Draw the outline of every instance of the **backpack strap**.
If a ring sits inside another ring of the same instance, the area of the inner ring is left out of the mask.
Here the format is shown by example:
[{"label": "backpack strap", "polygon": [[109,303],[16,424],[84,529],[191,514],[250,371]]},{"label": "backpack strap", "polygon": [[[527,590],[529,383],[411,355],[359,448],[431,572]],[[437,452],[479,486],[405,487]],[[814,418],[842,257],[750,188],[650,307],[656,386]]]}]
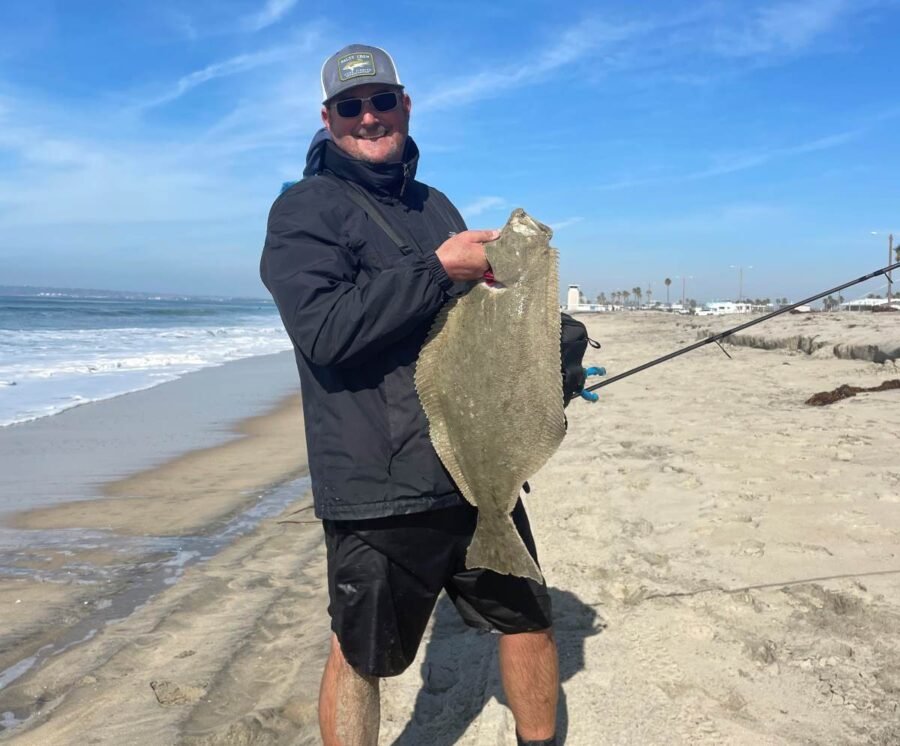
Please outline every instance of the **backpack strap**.
[{"label": "backpack strap", "polygon": [[410,253],[410,247],[408,242],[403,240],[387,221],[376,201],[366,190],[331,174],[324,173],[320,174],[341,187],[348,198],[364,211],[369,218],[380,227],[393,243],[395,243],[402,253],[406,254]]}]

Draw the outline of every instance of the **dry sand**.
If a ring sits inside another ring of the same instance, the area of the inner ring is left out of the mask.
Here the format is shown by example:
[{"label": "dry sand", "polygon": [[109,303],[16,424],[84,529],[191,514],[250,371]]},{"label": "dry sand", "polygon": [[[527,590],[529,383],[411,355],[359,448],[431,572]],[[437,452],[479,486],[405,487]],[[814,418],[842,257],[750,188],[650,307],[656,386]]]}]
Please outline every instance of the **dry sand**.
[{"label": "dry sand", "polygon": [[[712,345],[601,390],[598,404],[575,402],[568,408],[569,433],[557,455],[535,478],[528,505],[548,583],[553,588],[564,693],[560,729],[572,746],[617,744],[900,744],[900,413],[900,391],[866,394],[821,409],[803,405],[811,394],[847,383],[870,386],[900,375],[897,367],[780,350],[730,349],[732,361]],[[383,744],[514,744],[513,727],[499,687],[494,640],[465,631],[445,602],[438,609],[425,650],[412,670],[385,685]],[[605,365],[611,375],[695,341],[710,320],[649,314],[583,317],[604,348],[588,352],[588,362]],[[900,339],[900,318],[848,313],[835,324],[834,342],[869,342],[876,326],[893,323],[892,339]],[[811,323],[792,316],[770,338],[790,338]],[[746,319],[715,319],[722,329]]]},{"label": "dry sand", "polygon": [[[599,404],[576,401],[568,408],[569,432],[559,452],[535,478],[528,504],[546,577],[553,590],[563,683],[560,731],[571,746],[626,744],[900,744],[900,465],[899,390],[868,393],[822,408],[803,405],[808,396],[846,383],[868,387],[900,375],[897,366],[782,349],[729,348],[731,361],[712,345],[601,390]],[[328,636],[323,553],[317,524],[281,524],[270,519],[126,618],[51,660],[0,693],[0,713],[39,701],[41,710],[12,737],[21,744],[261,744],[316,743],[314,701]],[[413,667],[383,685],[382,743],[418,746],[515,744],[512,721],[500,694],[493,637],[466,630],[442,600]],[[711,321],[647,313],[589,317],[590,331],[605,346],[589,353],[587,362],[605,365],[612,374],[694,341]],[[896,326],[877,333],[897,340],[898,319],[844,313],[835,323],[834,344],[868,344],[876,323]]]}]

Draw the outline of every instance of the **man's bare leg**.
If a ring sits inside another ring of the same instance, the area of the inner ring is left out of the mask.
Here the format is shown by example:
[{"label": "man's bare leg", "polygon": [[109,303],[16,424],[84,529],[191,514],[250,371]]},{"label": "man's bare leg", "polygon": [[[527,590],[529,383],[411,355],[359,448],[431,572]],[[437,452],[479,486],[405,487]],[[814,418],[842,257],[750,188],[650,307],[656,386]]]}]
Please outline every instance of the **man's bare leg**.
[{"label": "man's bare leg", "polygon": [[513,714],[519,736],[525,741],[549,739],[555,735],[558,698],[559,672],[557,650],[552,628],[542,631],[502,635],[499,644],[499,658],[501,675],[509,706]]},{"label": "man's bare leg", "polygon": [[379,678],[361,675],[350,666],[345,659],[336,636],[332,634],[331,651],[323,673],[319,699],[319,723],[324,746],[377,746],[380,721]]}]

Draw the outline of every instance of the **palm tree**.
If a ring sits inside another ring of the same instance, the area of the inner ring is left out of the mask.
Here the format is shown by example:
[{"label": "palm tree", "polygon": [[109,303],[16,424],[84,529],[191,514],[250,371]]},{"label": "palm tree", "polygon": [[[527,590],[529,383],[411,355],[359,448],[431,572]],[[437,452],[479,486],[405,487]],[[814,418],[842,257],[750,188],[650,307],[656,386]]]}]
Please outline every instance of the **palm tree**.
[{"label": "palm tree", "polygon": [[651,305],[652,293],[652,288],[648,283],[648,287],[646,291],[648,301],[648,305]]},{"label": "palm tree", "polygon": [[664,283],[666,287],[667,298],[666,302],[667,306],[670,306],[669,292],[669,288],[672,282],[671,278],[666,277]]},{"label": "palm tree", "polygon": [[626,291],[621,291],[621,295],[623,296],[625,305],[627,305],[628,299],[631,293],[629,291],[625,290]]},{"label": "palm tree", "polygon": [[641,295],[642,297],[642,292],[641,287],[637,286],[632,289],[632,293],[634,294],[636,301],[636,305],[640,308]]}]

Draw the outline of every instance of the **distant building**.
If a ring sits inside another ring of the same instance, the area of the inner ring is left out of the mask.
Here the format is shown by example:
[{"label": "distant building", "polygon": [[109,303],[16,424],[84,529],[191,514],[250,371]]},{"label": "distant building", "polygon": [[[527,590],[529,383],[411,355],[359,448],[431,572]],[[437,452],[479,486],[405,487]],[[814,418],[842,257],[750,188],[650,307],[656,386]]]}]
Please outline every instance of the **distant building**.
[{"label": "distant building", "polygon": [[615,310],[614,305],[591,303],[587,302],[580,290],[580,286],[576,284],[568,286],[565,310],[570,313],[589,312],[602,312]]},{"label": "distant building", "polygon": [[[883,298],[861,298],[859,299],[845,302],[839,305],[841,310],[855,311],[864,310],[872,310],[876,307],[887,305],[887,299]],[[890,305],[892,309],[896,309],[900,310],[900,299],[896,298],[892,298]]]},{"label": "distant building", "polygon": [[746,314],[767,311],[767,306],[759,304],[753,304],[748,302],[720,301],[713,301],[705,304],[703,311],[699,312],[702,315]]}]

